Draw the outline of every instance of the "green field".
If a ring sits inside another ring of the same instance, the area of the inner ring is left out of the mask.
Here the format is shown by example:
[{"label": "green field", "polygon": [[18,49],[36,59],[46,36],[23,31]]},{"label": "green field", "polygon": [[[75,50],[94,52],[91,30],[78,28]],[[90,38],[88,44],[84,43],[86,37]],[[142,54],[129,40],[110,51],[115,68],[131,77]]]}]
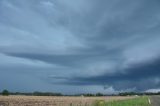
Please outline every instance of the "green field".
[{"label": "green field", "polygon": [[150,106],[148,102],[148,97],[137,97],[137,98],[126,100],[113,101],[109,102],[105,102],[104,100],[98,101],[95,102],[94,106]]}]

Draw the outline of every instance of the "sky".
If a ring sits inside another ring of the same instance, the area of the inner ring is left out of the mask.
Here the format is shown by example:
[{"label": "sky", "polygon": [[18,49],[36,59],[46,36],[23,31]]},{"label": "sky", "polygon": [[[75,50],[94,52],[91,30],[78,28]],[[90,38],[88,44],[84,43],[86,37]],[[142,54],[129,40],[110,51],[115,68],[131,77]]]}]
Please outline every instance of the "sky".
[{"label": "sky", "polygon": [[14,92],[24,92],[43,91],[58,92],[67,94],[84,93],[95,93],[99,92],[108,94],[110,93],[114,93],[130,91],[153,91],[151,92],[160,91],[160,11],[160,0],[0,0],[0,90],[7,89]]}]

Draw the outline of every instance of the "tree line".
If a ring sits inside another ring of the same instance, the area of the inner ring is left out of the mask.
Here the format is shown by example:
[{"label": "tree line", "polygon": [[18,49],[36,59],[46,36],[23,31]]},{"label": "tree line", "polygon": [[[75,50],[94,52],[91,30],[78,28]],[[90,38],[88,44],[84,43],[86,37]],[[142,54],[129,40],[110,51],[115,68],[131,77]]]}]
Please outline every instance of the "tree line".
[{"label": "tree line", "polygon": [[33,92],[29,92],[25,93],[21,92],[10,92],[7,90],[2,90],[4,91],[0,92],[0,95],[8,96],[9,95],[20,95],[33,96],[64,96],[60,93],[46,92],[41,92],[37,91]]},{"label": "tree line", "polygon": [[0,95],[8,96],[9,95],[19,95],[34,96],[83,96],[90,97],[105,96],[129,96],[140,95],[138,96],[145,95],[160,95],[160,92],[155,93],[147,92],[140,92],[142,93],[134,92],[123,92],[116,94],[111,94],[107,95],[109,94],[97,93],[96,94],[90,93],[81,94],[69,95],[65,95],[60,93],[46,92],[41,92],[37,91],[30,93],[15,92],[10,92],[7,90],[2,90],[4,91],[0,92]]}]

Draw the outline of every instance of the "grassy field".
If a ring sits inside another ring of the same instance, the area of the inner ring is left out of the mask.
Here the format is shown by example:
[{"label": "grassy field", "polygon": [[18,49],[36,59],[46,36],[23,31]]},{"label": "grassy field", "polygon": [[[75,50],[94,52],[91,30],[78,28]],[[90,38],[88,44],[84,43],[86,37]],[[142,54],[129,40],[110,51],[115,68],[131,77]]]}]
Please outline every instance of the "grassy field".
[{"label": "grassy field", "polygon": [[148,101],[148,97],[139,97],[137,98],[125,100],[113,101],[107,102],[103,100],[97,100],[94,105],[95,106],[150,106]]},{"label": "grassy field", "polygon": [[54,96],[14,96],[10,95],[12,96],[0,96],[0,106],[94,106],[94,102],[97,101],[103,101],[107,102],[115,100],[124,100],[134,98],[136,98],[131,96],[132,97],[112,96],[96,97],[89,97],[77,96],[79,97],[67,96],[63,97],[63,96],[58,97]]}]

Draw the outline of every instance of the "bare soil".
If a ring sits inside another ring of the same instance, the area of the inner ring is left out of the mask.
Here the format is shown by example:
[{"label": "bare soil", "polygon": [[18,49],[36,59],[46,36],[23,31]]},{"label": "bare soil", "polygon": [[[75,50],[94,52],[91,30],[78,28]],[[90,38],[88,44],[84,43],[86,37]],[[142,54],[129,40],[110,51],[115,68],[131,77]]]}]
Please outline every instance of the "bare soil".
[{"label": "bare soil", "polygon": [[94,102],[94,101],[99,100],[111,101],[114,100],[121,100],[133,98],[134,97],[129,97],[113,96],[97,97],[73,97],[67,96],[63,97],[49,96],[0,96],[0,106],[92,106]]}]

